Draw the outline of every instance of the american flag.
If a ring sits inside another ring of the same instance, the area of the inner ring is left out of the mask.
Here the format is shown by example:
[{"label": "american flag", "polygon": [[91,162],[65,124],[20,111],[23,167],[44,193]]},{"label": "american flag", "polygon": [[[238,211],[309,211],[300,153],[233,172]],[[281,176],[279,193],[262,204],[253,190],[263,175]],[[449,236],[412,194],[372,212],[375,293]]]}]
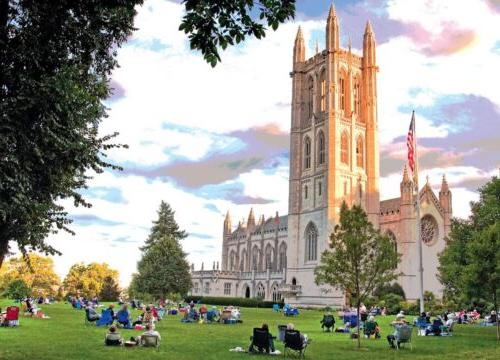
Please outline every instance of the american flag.
[{"label": "american flag", "polygon": [[415,172],[415,143],[414,139],[415,121],[415,114],[413,110],[412,117],[409,129],[407,136],[408,158],[408,164],[413,175]]}]

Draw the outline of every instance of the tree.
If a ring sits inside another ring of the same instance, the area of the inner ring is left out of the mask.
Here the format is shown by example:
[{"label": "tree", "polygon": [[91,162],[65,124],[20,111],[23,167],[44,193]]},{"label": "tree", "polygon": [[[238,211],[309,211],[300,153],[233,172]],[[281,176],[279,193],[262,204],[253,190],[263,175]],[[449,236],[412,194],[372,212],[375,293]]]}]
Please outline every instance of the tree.
[{"label": "tree", "polygon": [[[489,182],[479,189],[480,196],[479,201],[471,203],[471,216],[466,220],[455,220],[452,224],[452,228],[447,240],[447,246],[439,258],[440,264],[439,268],[440,280],[444,286],[446,295],[459,303],[463,303],[472,299],[484,299],[492,303],[494,309],[498,310],[500,291],[500,254],[498,250],[500,246],[500,181],[499,177],[493,177]],[[497,340],[500,340],[500,324],[497,318]]]},{"label": "tree", "polygon": [[183,296],[187,294],[191,287],[191,278],[189,265],[186,259],[186,253],[184,253],[178,241],[174,238],[170,236],[165,236],[156,240],[152,246],[145,250],[142,257],[137,266],[138,272],[134,274],[131,286],[132,292],[137,293],[147,294],[156,299],[164,299],[168,294],[177,293]]},{"label": "tree", "polygon": [[120,290],[118,285],[114,278],[112,276],[108,276],[104,279],[103,284],[103,286],[100,293],[99,298],[103,301],[116,301],[118,298],[120,294]]},{"label": "tree", "polygon": [[106,112],[103,102],[110,94],[109,75],[116,66],[116,48],[126,40],[133,30],[134,6],[143,1],[60,0],[15,1],[0,0],[0,126],[0,248],[0,265],[9,250],[9,241],[16,241],[23,255],[30,249],[52,254],[59,253],[43,240],[50,232],[68,228],[69,221],[58,199],[70,199],[77,205],[89,206],[76,190],[86,187],[90,171],[101,173],[107,168],[118,168],[105,161],[105,150],[118,146],[109,142],[116,134],[100,136],[97,129]]},{"label": "tree", "polygon": [[3,296],[4,296],[11,299],[22,299],[31,296],[31,290],[25,282],[21,279],[15,279],[17,280],[13,280],[10,284],[8,284],[7,288],[3,294]]},{"label": "tree", "polygon": [[23,258],[22,256],[10,258],[7,262],[3,264],[3,269],[0,273],[0,290],[6,290],[11,283],[16,280],[22,280],[27,286],[31,290],[31,294],[35,296],[54,296],[57,292],[60,282],[59,276],[55,273],[52,258],[45,257],[32,253],[28,255],[28,259]]},{"label": "tree", "polygon": [[259,39],[265,37],[266,25],[275,30],[286,20],[294,18],[295,10],[295,0],[262,0],[258,2],[251,0],[183,0],[186,11],[179,29],[189,35],[190,44],[192,49],[196,49],[201,51],[206,61],[213,67],[221,60],[217,48],[225,49],[229,45],[237,44],[245,40],[245,38],[252,35]]},{"label": "tree", "polygon": [[63,284],[66,294],[76,295],[77,294],[90,298],[100,295],[105,285],[110,280],[106,280],[109,276],[115,284],[118,282],[118,271],[110,268],[108,264],[104,263],[91,263],[87,265],[81,263],[77,263],[70,268],[64,280]]},{"label": "tree", "polygon": [[166,236],[171,237],[177,241],[179,241],[187,237],[187,233],[183,230],[181,230],[176,222],[174,217],[175,213],[172,209],[169,204],[164,201],[161,201],[160,207],[157,213],[159,218],[153,222],[153,226],[149,235],[143,247],[141,247],[141,250],[146,251],[155,243]]},{"label": "tree", "polygon": [[330,239],[330,250],[326,250],[322,255],[320,264],[315,270],[315,280],[317,284],[328,284],[350,294],[356,306],[358,315],[357,327],[358,339],[358,347],[360,347],[360,327],[359,311],[361,303],[378,287],[392,281],[398,277],[393,266],[399,262],[399,257],[394,248],[392,241],[373,227],[361,206],[355,205],[349,210],[345,202],[341,206],[339,223],[335,227]]},{"label": "tree", "polygon": [[[68,198],[77,206],[90,206],[77,190],[86,188],[91,173],[101,173],[106,169],[120,169],[105,160],[106,150],[123,145],[110,143],[117,133],[99,136],[99,124],[107,115],[103,101],[110,95],[109,78],[111,71],[117,66],[116,51],[132,32],[136,5],[142,5],[144,0],[30,0],[24,1],[0,0],[0,155],[0,267],[10,248],[10,242],[16,242],[24,256],[30,249],[49,254],[61,254],[44,240],[48,235],[62,229],[72,233],[68,226],[71,222],[59,200]],[[276,29],[280,23],[294,16],[295,0],[236,0],[209,1],[183,0],[187,11],[180,28],[189,36],[192,49],[200,49],[206,60],[213,66],[219,61],[218,47],[225,49],[228,44],[239,43],[252,34],[259,38],[265,35],[265,24]]]}]

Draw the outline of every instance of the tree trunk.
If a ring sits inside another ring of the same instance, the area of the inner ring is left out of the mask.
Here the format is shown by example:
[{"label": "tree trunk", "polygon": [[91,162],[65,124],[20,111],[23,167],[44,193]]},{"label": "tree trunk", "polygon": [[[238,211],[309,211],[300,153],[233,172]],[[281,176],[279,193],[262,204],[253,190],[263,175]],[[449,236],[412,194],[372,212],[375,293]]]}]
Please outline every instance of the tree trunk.
[{"label": "tree trunk", "polygon": [[[358,299],[357,304],[357,335],[358,349],[360,349],[360,314],[360,302]],[[358,295],[359,297],[359,294]]]},{"label": "tree trunk", "polygon": [[500,339],[500,326],[498,310],[497,297],[497,290],[495,289],[493,297],[494,301],[494,308],[496,315],[496,329],[497,341],[499,341]]},{"label": "tree trunk", "polygon": [[0,269],[2,266],[3,262],[5,258],[8,253],[8,240],[4,239],[3,239],[1,240],[0,241]]}]

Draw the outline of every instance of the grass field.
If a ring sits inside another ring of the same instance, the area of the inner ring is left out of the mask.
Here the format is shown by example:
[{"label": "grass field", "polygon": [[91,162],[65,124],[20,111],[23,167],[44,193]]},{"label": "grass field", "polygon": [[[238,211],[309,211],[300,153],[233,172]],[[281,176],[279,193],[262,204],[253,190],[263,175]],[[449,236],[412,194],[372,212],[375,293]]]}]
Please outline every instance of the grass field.
[{"label": "grass field", "polygon": [[[264,322],[268,323],[273,334],[277,334],[277,325],[293,322],[298,330],[307,334],[313,340],[306,351],[306,358],[311,359],[460,359],[500,359],[500,350],[496,340],[494,328],[483,328],[472,325],[457,325],[453,337],[418,337],[413,332],[413,350],[407,347],[398,351],[389,348],[385,339],[386,335],[392,332],[389,323],[393,317],[376,318],[382,328],[382,340],[362,339],[362,349],[357,350],[355,340],[350,340],[346,334],[334,333],[322,333],[319,322],[322,316],[321,311],[303,310],[298,317],[291,319],[269,309],[242,308],[242,324],[232,325],[210,324],[182,324],[179,316],[169,316],[157,324],[157,330],[162,334],[162,342],[159,351],[149,348],[126,348],[104,347],[103,340],[106,329],[84,324],[84,311],[73,310],[68,304],[61,304],[42,306],[43,311],[52,318],[45,319],[20,318],[21,325],[16,328],[0,328],[0,359],[51,359],[114,359],[118,358],[135,359],[247,359],[251,356],[262,356],[228,352],[237,345],[247,349],[253,327],[258,327]],[[141,334],[134,330],[120,330],[125,339]],[[11,304],[8,300],[0,300],[0,308]],[[283,352],[283,344],[276,342],[276,348]]]}]

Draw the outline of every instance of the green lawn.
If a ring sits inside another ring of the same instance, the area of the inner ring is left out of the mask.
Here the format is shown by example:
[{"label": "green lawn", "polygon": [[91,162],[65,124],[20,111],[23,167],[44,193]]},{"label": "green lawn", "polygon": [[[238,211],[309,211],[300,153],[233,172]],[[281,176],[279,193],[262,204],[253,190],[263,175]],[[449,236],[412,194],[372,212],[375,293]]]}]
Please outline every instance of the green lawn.
[{"label": "green lawn", "polygon": [[[456,326],[453,337],[417,337],[413,332],[413,351],[408,347],[398,351],[388,348],[385,336],[392,331],[389,325],[391,317],[377,319],[382,327],[382,340],[362,340],[362,350],[357,350],[355,340],[350,340],[346,334],[334,333],[322,333],[319,322],[322,316],[320,311],[303,310],[298,317],[291,319],[267,309],[242,309],[243,324],[231,325],[209,324],[182,324],[179,316],[169,316],[157,324],[157,329],[163,337],[159,352],[149,348],[121,348],[105,347],[102,342],[106,329],[84,324],[84,312],[72,309],[68,304],[61,304],[42,306],[43,311],[51,317],[50,319],[33,319],[20,317],[21,325],[16,328],[0,328],[0,359],[114,359],[118,358],[137,359],[215,359],[248,359],[251,355],[239,353],[232,353],[227,350],[239,346],[247,348],[252,329],[267,321],[275,336],[277,325],[292,321],[297,329],[307,334],[313,341],[306,351],[306,358],[313,359],[437,359],[500,359],[500,353],[493,328],[482,328],[471,325]],[[141,333],[132,330],[120,330],[126,339]],[[0,304],[2,308],[11,303],[1,299]],[[276,343],[276,348],[282,351],[284,346],[280,343]]]}]

